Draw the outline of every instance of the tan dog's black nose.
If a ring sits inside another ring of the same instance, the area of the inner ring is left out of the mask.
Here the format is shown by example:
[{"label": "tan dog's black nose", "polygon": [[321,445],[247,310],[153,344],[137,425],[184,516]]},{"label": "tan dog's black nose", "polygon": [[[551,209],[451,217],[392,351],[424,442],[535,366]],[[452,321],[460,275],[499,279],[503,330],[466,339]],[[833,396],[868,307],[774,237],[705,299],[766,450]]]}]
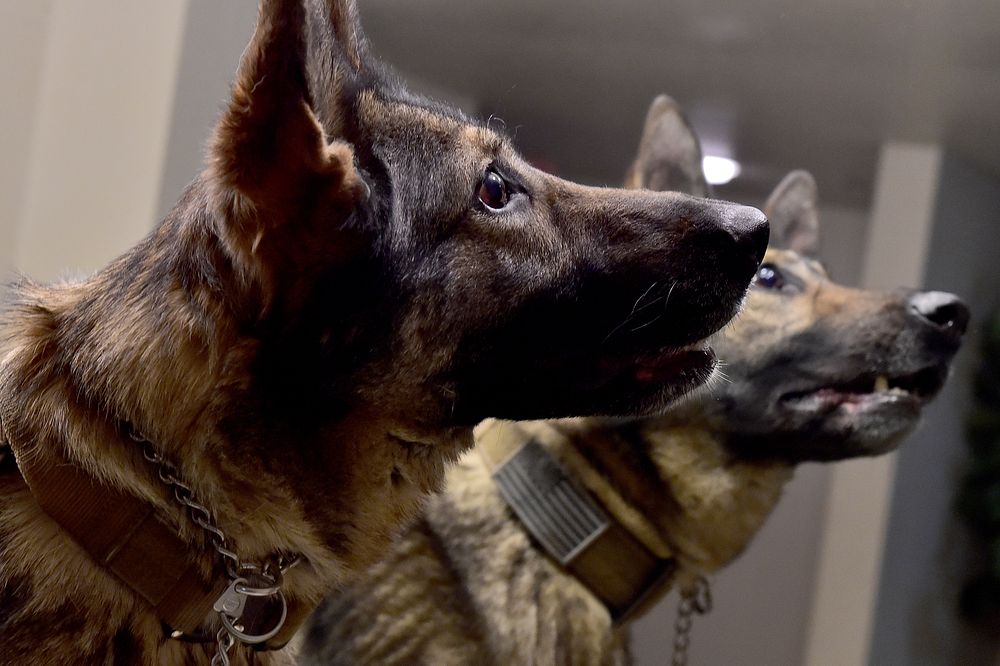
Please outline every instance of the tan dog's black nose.
[{"label": "tan dog's black nose", "polygon": [[917,292],[910,297],[909,304],[911,311],[943,332],[956,338],[961,338],[967,329],[970,318],[969,308],[955,295],[947,292],[932,291],[930,292]]}]

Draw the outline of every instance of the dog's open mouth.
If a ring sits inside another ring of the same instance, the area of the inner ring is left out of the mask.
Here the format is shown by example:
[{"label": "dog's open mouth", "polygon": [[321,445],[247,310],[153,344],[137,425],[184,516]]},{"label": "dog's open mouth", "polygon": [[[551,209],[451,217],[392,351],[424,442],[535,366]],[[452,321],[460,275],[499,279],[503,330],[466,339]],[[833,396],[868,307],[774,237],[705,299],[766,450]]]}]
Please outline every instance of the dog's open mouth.
[{"label": "dog's open mouth", "polygon": [[620,402],[618,406],[611,409],[600,409],[601,413],[641,414],[658,412],[675,400],[704,384],[713,374],[717,360],[713,350],[702,343],[682,348],[609,362],[605,366],[606,378],[594,389],[613,405]]},{"label": "dog's open mouth", "polygon": [[782,404],[792,409],[814,411],[828,411],[841,406],[850,411],[858,411],[883,405],[908,403],[918,407],[932,398],[940,391],[947,377],[948,365],[942,364],[927,367],[908,374],[866,373],[850,381],[809,390],[786,393],[781,399]]},{"label": "dog's open mouth", "polygon": [[639,383],[652,384],[660,384],[678,382],[684,383],[704,381],[704,374],[711,371],[715,367],[716,358],[712,349],[708,347],[691,347],[651,357],[641,358],[636,362],[632,371],[632,378]]},{"label": "dog's open mouth", "polygon": [[476,422],[488,417],[523,420],[587,416],[632,416],[657,413],[673,401],[704,384],[712,375],[716,366],[716,354],[702,342],[681,347],[667,347],[656,350],[606,350],[602,356],[570,354],[557,358],[552,355],[536,356],[531,363],[516,365],[512,362],[499,362],[492,357],[490,364],[464,376],[457,382],[451,406],[451,417],[458,422]]}]

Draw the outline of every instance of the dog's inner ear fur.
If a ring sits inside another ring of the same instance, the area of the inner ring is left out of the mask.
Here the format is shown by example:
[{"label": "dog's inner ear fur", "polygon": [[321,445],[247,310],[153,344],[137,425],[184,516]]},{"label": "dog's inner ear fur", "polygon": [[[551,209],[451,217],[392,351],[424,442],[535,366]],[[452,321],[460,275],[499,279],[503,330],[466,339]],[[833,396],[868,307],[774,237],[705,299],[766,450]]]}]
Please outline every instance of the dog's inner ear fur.
[{"label": "dog's inner ear fur", "polygon": [[348,82],[359,79],[363,74],[374,74],[368,63],[370,59],[368,42],[364,35],[354,0],[305,0],[308,9],[307,22],[307,67],[313,102],[313,109],[327,131],[339,135],[345,128],[344,89]]},{"label": "dog's inner ear fur", "polygon": [[[236,251],[252,258],[272,236],[281,236],[284,228],[309,216],[316,225],[317,211],[322,211],[323,223],[330,226],[347,217],[368,191],[355,167],[352,146],[343,140],[329,140],[315,113],[307,81],[306,62],[306,15],[302,0],[277,0],[261,3],[255,32],[239,66],[230,101],[217,126],[210,153],[213,185],[219,189],[225,233]],[[330,17],[350,16],[349,5],[334,3],[332,8],[323,3]]]},{"label": "dog's inner ear fur", "polygon": [[709,196],[710,192],[703,170],[701,145],[690,124],[675,101],[666,95],[660,95],[653,102],[647,114],[637,156],[626,177],[626,187],[634,189],[642,188],[657,191],[678,191],[700,197]]},{"label": "dog's inner ear fur", "polygon": [[814,258],[819,252],[819,226],[817,185],[812,175],[806,171],[798,170],[787,175],[776,188],[764,206],[764,211],[771,224],[771,237],[776,245]]}]

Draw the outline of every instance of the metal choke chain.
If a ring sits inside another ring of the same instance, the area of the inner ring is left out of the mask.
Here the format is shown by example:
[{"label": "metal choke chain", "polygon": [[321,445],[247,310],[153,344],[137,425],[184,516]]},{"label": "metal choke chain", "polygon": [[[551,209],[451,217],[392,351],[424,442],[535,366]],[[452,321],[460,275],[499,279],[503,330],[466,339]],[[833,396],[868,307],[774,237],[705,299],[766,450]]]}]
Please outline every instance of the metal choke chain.
[{"label": "metal choke chain", "polygon": [[[148,439],[140,434],[131,431],[130,437],[143,446],[143,455],[146,460],[156,465],[159,479],[171,489],[177,502],[185,508],[192,521],[205,531],[213,548],[222,559],[230,585],[216,603],[214,609],[219,615],[222,625],[217,634],[217,650],[211,662],[212,666],[230,666],[229,652],[237,641],[247,644],[254,644],[266,641],[277,634],[284,622],[287,612],[287,605],[281,590],[284,572],[299,563],[300,557],[277,556],[274,561],[261,564],[243,562],[235,552],[228,546],[225,534],[215,523],[208,508],[197,501],[191,488],[181,480],[175,466],[157,453]],[[248,599],[273,597],[278,599],[281,605],[280,618],[274,627],[264,634],[248,634],[239,620]]]},{"label": "metal choke chain", "polygon": [[688,662],[688,651],[694,614],[704,615],[712,609],[712,597],[708,580],[703,576],[698,576],[692,585],[682,590],[674,628],[674,636],[671,666],[686,666]]}]

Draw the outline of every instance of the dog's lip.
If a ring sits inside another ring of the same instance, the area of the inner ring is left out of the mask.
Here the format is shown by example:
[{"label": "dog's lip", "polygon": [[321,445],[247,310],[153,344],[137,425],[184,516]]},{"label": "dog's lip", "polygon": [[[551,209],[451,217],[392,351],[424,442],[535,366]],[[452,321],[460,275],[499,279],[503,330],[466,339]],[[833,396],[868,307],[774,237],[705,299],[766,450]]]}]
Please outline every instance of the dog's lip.
[{"label": "dog's lip", "polygon": [[[853,379],[831,383],[803,390],[797,390],[785,393],[779,399],[780,404],[796,410],[810,410],[831,409],[842,406],[852,409],[866,409],[896,404],[911,404],[919,407],[928,402],[941,390],[947,377],[949,367],[947,363],[937,363],[914,370],[895,372],[873,372],[861,373]],[[880,391],[877,387],[878,382],[885,382]]]},{"label": "dog's lip", "polygon": [[903,390],[897,389],[875,393],[869,393],[861,394],[840,392],[832,389],[824,388],[785,401],[785,406],[793,411],[818,412],[831,412],[835,410],[844,410],[848,412],[864,412],[894,406],[920,408],[923,403],[921,398]]},{"label": "dog's lip", "polygon": [[[716,357],[713,348],[702,343],[671,350],[657,354],[644,356],[637,359],[632,370],[634,379],[641,383],[662,383],[667,381],[674,382],[695,371],[711,369],[715,365]],[[691,380],[696,380],[692,375]]]}]

